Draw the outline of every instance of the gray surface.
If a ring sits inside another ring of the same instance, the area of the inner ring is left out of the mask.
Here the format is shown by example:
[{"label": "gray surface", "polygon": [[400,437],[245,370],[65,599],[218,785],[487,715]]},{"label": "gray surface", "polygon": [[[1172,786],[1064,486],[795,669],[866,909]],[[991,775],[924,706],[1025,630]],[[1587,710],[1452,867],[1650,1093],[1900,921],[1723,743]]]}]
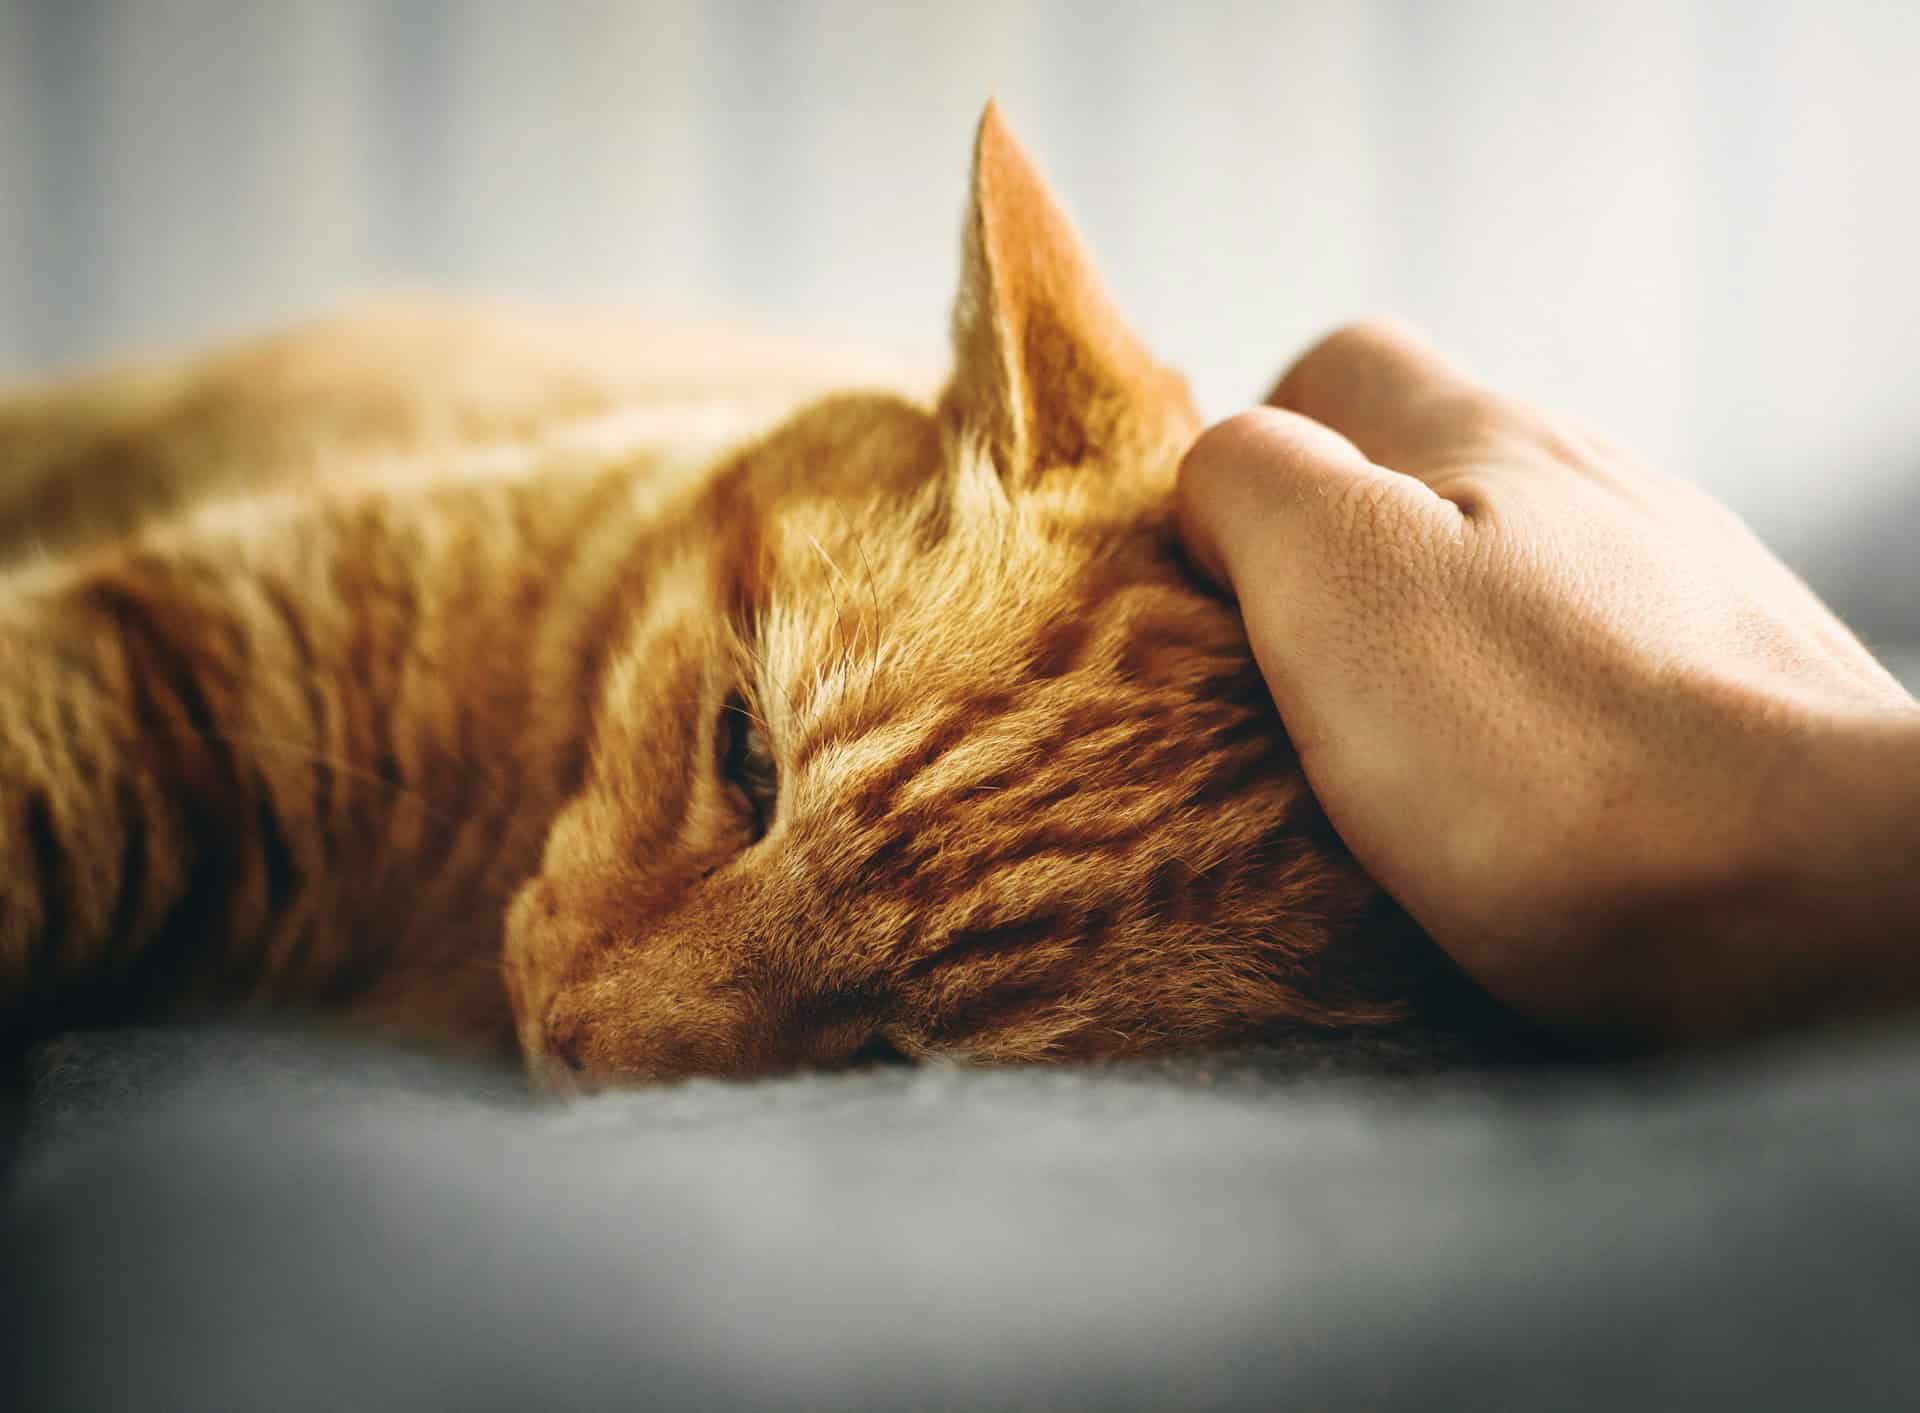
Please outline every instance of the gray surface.
[{"label": "gray surface", "polygon": [[1826,506],[1801,535],[1789,556],[1816,591],[1911,689],[1920,691],[1920,554],[1914,551],[1920,539],[1920,450],[1906,456],[1902,474],[1891,480],[1885,493],[1865,500],[1841,500]]},{"label": "gray surface", "polygon": [[27,1371],[21,1402],[40,1407],[835,1407],[1895,1408],[1920,1396],[1920,1036],[1889,1032],[1828,1040],[1693,1069],[1373,1080],[1298,1074],[1300,1056],[1204,1058],[1087,1072],[889,1071],[603,1096],[562,1110],[533,1106],[499,1081],[400,1056],[372,1061],[273,1035],[137,1036],[66,1042],[41,1056],[39,1139],[18,1177],[0,1251],[12,1298],[3,1368]]},{"label": "gray surface", "polygon": [[1882,658],[1910,692],[1920,693],[1920,649],[1909,648],[1883,652]]}]

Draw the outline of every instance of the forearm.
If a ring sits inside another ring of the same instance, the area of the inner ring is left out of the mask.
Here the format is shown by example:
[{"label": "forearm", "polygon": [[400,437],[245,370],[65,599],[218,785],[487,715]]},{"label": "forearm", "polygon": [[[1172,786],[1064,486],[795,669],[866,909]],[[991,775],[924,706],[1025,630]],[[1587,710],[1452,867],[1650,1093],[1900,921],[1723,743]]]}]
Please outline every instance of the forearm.
[{"label": "forearm", "polygon": [[1723,881],[1697,895],[1661,903],[1619,935],[1606,976],[1617,979],[1627,1034],[1657,1046],[1711,1043],[1821,1023],[1870,1018],[1920,1007],[1920,715],[1895,713],[1869,718],[1820,718],[1793,729],[1764,791],[1745,851],[1718,874]]}]

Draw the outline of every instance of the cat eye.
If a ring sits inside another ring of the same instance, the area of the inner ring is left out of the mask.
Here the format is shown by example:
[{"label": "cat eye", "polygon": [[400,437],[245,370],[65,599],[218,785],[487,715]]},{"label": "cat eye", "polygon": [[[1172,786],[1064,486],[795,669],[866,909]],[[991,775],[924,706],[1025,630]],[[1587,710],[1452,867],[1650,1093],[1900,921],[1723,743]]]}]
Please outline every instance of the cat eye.
[{"label": "cat eye", "polygon": [[764,837],[773,819],[778,797],[778,769],[764,725],[749,709],[743,698],[736,693],[721,710],[718,734],[720,772],[725,783],[738,794],[752,821],[752,843]]},{"label": "cat eye", "polygon": [[869,1068],[912,1065],[914,1061],[890,1039],[877,1031],[847,1062],[851,1068]]}]

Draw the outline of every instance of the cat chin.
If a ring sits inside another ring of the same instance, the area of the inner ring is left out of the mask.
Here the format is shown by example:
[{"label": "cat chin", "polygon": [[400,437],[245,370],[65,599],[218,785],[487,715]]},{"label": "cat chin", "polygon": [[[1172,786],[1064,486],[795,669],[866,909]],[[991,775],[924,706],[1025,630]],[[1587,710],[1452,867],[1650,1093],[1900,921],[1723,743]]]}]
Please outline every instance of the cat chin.
[{"label": "cat chin", "polygon": [[570,1099],[598,1092],[602,1086],[594,1077],[573,1069],[564,1062],[552,1057],[529,1055],[527,1059],[527,1070],[529,1081],[535,1090],[551,1098]]}]

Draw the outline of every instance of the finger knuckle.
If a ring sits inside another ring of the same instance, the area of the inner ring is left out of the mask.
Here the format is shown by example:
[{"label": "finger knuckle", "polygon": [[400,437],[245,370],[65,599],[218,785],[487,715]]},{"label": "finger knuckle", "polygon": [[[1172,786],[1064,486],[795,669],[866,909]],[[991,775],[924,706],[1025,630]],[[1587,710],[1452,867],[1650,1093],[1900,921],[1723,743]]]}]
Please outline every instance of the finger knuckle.
[{"label": "finger knuckle", "polygon": [[1400,348],[1415,338],[1412,327],[1400,319],[1383,315],[1375,315],[1347,323],[1337,328],[1324,338],[1318,347],[1336,352],[1369,353],[1382,348]]},{"label": "finger knuckle", "polygon": [[1520,429],[1520,422],[1512,408],[1504,405],[1497,399],[1475,390],[1454,390],[1436,397],[1427,410],[1427,418],[1437,432],[1443,432],[1450,444],[1477,447],[1496,447],[1512,440]]},{"label": "finger knuckle", "polygon": [[1179,470],[1183,489],[1211,495],[1232,491],[1236,486],[1264,480],[1266,470],[1291,439],[1284,414],[1265,408],[1253,408],[1227,418],[1204,431],[1186,455]]},{"label": "finger knuckle", "polygon": [[1388,317],[1375,317],[1344,324],[1321,337],[1294,362],[1275,389],[1275,399],[1286,405],[1315,402],[1328,390],[1365,375],[1366,370],[1406,345],[1412,333],[1405,325]]}]

